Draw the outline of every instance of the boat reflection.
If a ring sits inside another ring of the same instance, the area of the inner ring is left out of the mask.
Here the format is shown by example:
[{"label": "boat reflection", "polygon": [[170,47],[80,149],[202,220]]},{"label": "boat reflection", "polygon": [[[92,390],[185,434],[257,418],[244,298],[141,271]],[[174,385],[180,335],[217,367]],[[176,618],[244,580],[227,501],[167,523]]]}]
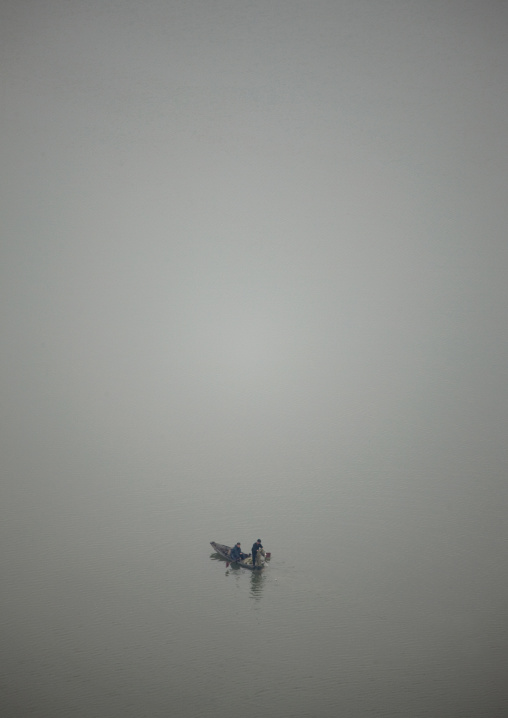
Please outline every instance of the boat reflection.
[{"label": "boat reflection", "polygon": [[[265,574],[263,570],[257,571],[249,571],[250,577],[250,597],[257,601],[259,601],[261,597],[265,579]],[[209,555],[211,560],[221,562],[226,565],[225,575],[227,576],[231,574],[238,578],[245,574],[245,568],[235,563],[231,563],[218,553],[215,552]],[[270,560],[270,554],[267,553],[266,560]]]},{"label": "boat reflection", "polygon": [[[249,571],[250,585],[249,593],[251,598],[258,602],[261,598],[266,576],[265,571],[257,571],[253,572]],[[222,562],[225,567],[225,576],[232,575],[239,579],[243,577],[247,578],[245,570],[237,564],[228,562],[217,553],[212,553],[210,556],[210,560]]]},{"label": "boat reflection", "polygon": [[261,600],[262,592],[266,576],[265,576],[264,572],[260,572],[252,573],[250,579],[251,577],[250,586],[250,597],[257,601]]}]

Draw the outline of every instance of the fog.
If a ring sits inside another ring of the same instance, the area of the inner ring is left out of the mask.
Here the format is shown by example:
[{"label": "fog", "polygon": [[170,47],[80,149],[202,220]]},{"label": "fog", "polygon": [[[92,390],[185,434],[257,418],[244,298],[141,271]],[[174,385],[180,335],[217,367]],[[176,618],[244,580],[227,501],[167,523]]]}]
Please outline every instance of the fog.
[{"label": "fog", "polygon": [[[425,570],[458,545],[473,558],[464,587],[485,581],[485,616],[497,626],[508,595],[502,561],[506,558],[507,426],[508,215],[506,197],[508,101],[507,6],[502,2],[387,0],[232,2],[3,0],[0,10],[2,211],[1,254],[3,543],[7,570],[18,579],[58,563],[54,547],[67,543],[84,558],[93,533],[109,521],[109,530],[135,546],[150,519],[143,511],[143,492],[161,486],[160,518],[177,510],[190,539],[204,519],[175,506],[175,496],[200,495],[209,502],[214,482],[234,510],[256,493],[291,501],[298,523],[285,525],[288,547],[303,534],[310,544],[319,522],[331,527],[337,516],[322,497],[350,490],[349,521],[374,525],[365,535],[375,543],[379,526],[398,522],[392,548],[436,542]],[[281,521],[275,504],[262,518],[244,517],[253,539]],[[207,540],[225,541],[243,525],[238,516]],[[23,580],[8,595],[9,604],[23,591]]]}]

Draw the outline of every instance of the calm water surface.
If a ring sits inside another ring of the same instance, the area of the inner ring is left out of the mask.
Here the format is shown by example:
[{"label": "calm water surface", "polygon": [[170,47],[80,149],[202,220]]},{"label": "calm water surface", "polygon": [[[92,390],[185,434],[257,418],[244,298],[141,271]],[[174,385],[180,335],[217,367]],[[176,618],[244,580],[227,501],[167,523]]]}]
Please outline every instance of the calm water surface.
[{"label": "calm water surface", "polygon": [[[13,518],[4,525],[3,632],[2,675],[6,716],[209,716],[420,716],[505,716],[506,583],[502,577],[502,509],[489,504],[469,475],[455,476],[414,473],[409,484],[396,461],[379,472],[357,462],[334,472],[322,464],[313,475],[300,466],[275,477],[238,464],[238,476],[221,477],[221,466],[210,467],[205,482],[195,480],[196,461],[172,476],[157,467],[118,456],[92,475],[61,475],[30,476],[6,497]],[[208,541],[252,543],[260,534],[273,559],[261,576],[228,566],[214,555]]]}]

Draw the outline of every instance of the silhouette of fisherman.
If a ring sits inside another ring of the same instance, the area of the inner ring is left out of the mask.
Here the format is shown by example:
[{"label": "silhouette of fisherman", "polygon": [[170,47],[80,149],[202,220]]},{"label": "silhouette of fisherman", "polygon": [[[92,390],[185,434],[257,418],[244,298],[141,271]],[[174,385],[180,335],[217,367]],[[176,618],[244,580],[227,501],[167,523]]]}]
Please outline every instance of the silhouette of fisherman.
[{"label": "silhouette of fisherman", "polygon": [[247,555],[242,552],[241,549],[241,543],[237,541],[237,544],[232,548],[230,552],[230,556],[233,562],[234,561],[242,560],[248,557],[247,556]]},{"label": "silhouette of fisherman", "polygon": [[[262,539],[258,539],[252,546],[252,561],[254,566],[261,564],[261,556],[265,556],[265,552],[262,545],[261,540]],[[259,557],[258,555],[259,552]]]}]

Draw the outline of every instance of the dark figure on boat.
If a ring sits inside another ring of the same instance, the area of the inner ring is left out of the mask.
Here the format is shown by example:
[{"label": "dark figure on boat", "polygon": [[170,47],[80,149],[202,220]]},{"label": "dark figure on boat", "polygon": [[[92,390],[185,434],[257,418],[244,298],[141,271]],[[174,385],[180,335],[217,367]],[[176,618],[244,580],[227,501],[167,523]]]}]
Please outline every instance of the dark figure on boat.
[{"label": "dark figure on boat", "polygon": [[230,552],[230,556],[233,561],[243,560],[243,559],[247,558],[248,555],[243,553],[241,550],[241,543],[237,541],[237,544],[232,548]]},{"label": "dark figure on boat", "polygon": [[261,556],[265,556],[265,552],[260,539],[259,539],[252,545],[252,561],[254,566],[261,564]]}]

